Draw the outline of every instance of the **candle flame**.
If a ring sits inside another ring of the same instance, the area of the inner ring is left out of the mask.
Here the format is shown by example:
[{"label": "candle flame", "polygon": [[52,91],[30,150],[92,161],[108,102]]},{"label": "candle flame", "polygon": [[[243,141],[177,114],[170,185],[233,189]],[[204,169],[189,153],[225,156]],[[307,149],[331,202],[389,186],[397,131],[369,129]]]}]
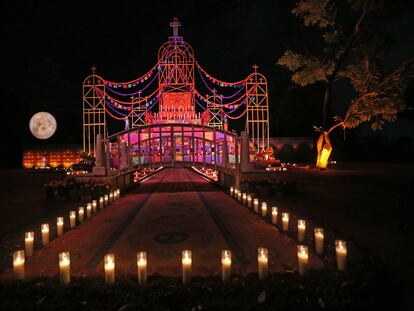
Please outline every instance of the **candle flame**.
[{"label": "candle flame", "polygon": [[322,228],[315,228],[315,235],[321,237],[325,236],[324,235],[324,229]]},{"label": "candle flame", "polygon": [[308,255],[308,250],[307,246],[302,245],[298,245],[298,253],[302,254],[303,255]]},{"label": "candle flame", "polygon": [[341,250],[345,250],[345,252],[347,248],[346,244],[346,241],[342,240],[336,240],[336,247]]}]

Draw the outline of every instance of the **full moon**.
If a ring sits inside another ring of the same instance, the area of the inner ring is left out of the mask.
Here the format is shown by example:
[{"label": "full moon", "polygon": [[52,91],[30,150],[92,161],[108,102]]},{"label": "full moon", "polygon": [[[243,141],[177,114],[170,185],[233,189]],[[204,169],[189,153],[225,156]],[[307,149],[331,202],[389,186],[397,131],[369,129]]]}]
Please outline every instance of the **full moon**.
[{"label": "full moon", "polygon": [[51,137],[55,132],[57,127],[57,123],[55,119],[50,113],[46,112],[39,112],[32,116],[32,117],[29,123],[29,127],[31,132],[36,138],[41,139],[47,139]]}]

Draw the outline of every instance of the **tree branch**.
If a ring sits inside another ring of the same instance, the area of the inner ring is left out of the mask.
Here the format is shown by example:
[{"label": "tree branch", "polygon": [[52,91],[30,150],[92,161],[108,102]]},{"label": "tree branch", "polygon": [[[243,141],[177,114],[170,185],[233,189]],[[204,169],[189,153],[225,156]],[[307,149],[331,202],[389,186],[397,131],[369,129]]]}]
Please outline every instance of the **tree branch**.
[{"label": "tree branch", "polygon": [[331,127],[328,131],[328,135],[329,134],[335,129],[338,127],[342,126],[343,127],[344,125],[344,121],[340,122]]}]

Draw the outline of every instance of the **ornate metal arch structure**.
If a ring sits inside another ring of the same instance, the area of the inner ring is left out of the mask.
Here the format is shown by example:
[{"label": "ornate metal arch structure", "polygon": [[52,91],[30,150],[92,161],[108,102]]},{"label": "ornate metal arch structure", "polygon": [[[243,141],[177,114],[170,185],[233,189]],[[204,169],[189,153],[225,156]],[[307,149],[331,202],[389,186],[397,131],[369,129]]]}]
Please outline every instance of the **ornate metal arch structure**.
[{"label": "ornate metal arch structure", "polygon": [[125,129],[137,128],[153,124],[189,124],[206,126],[227,131],[228,121],[246,118],[245,126],[251,141],[255,146],[257,152],[265,151],[269,145],[269,122],[267,82],[264,76],[257,72],[258,67],[254,66],[254,72],[242,80],[231,82],[227,82],[213,77],[196,61],[193,48],[178,35],[178,27],[181,25],[177,18],[169,25],[173,27],[173,36],[158,49],[158,61],[147,73],[130,81],[117,82],[106,80],[97,75],[94,67],[91,75],[86,78],[83,84],[83,148],[86,153],[94,154],[97,133],[107,138],[106,116],[126,123]]},{"label": "ornate metal arch structure", "polygon": [[83,151],[89,154],[94,155],[97,134],[101,134],[103,138],[107,137],[106,119],[104,103],[105,85],[103,79],[95,73],[96,68],[92,66],[92,74],[85,79],[83,83]]},{"label": "ornate metal arch structure", "polygon": [[258,66],[254,64],[254,73],[248,76],[246,84],[247,117],[246,118],[246,130],[250,139],[258,151],[261,152],[265,151],[269,146],[269,120],[268,101],[267,80],[263,75],[257,72]]},{"label": "ornate metal arch structure", "polygon": [[219,129],[223,129],[223,110],[221,104],[222,106],[222,98],[219,94],[218,96],[215,89],[213,89],[213,93],[211,96],[207,95],[206,98],[208,99],[207,108],[209,111],[211,115],[208,125]]}]

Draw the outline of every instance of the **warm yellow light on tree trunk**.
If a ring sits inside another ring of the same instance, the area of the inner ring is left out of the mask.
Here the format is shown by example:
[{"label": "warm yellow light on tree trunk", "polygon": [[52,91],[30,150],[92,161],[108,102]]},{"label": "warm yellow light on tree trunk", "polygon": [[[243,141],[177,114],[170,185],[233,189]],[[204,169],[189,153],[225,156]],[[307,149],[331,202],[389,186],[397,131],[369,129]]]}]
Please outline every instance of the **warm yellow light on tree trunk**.
[{"label": "warm yellow light on tree trunk", "polygon": [[328,164],[329,158],[331,154],[332,150],[332,148],[329,137],[329,133],[325,131],[323,132],[322,132],[318,139],[317,144],[317,160],[316,167],[322,169],[326,169]]}]

